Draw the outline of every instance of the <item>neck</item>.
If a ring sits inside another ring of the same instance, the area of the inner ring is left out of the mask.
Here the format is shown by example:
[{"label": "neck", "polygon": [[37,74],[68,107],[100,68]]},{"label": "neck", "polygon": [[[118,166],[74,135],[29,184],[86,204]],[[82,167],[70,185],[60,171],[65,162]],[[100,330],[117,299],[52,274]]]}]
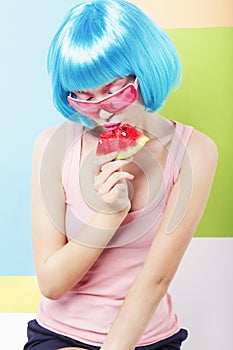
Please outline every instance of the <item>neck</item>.
[{"label": "neck", "polygon": [[174,133],[174,123],[167,119],[162,116],[156,112],[151,112],[145,111],[144,106],[136,106],[135,111],[131,111],[137,116],[135,119],[135,127],[141,129],[141,131],[151,139],[162,139],[166,138],[170,136]]}]

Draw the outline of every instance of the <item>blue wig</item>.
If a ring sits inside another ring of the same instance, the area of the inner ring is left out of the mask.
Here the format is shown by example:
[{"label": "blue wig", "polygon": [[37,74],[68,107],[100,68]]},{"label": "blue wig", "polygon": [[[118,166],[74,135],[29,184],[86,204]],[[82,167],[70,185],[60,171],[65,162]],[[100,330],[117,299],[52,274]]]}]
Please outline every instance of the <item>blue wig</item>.
[{"label": "blue wig", "polygon": [[178,87],[181,79],[181,64],[175,48],[167,34],[161,29],[145,14],[133,4],[123,0],[94,0],[82,2],[69,11],[62,24],[52,41],[48,55],[48,71],[51,77],[53,89],[54,103],[57,108],[65,117],[91,127],[91,122],[87,117],[75,112],[67,102],[67,97],[70,91],[86,91],[108,83],[119,77],[125,77],[129,75],[134,75],[138,78],[140,90],[146,110],[153,111],[160,109],[173,87]]}]

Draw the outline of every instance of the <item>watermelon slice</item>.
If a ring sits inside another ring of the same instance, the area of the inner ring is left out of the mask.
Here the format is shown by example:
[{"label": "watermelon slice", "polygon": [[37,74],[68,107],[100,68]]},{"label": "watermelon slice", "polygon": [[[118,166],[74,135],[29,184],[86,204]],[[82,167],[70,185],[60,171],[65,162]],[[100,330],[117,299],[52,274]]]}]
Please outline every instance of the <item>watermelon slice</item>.
[{"label": "watermelon slice", "polygon": [[123,124],[115,129],[101,134],[98,141],[97,151],[96,152],[97,156],[101,156],[117,151],[118,153],[116,159],[126,159],[140,151],[143,146],[149,141],[149,138],[143,134],[138,130],[128,124]]}]

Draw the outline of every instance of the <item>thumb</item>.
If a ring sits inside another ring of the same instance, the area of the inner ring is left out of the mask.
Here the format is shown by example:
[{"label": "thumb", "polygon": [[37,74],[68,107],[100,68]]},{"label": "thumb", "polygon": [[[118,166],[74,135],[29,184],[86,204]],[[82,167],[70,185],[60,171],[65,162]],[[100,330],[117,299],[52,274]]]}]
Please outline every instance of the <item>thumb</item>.
[{"label": "thumb", "polygon": [[115,159],[117,156],[117,152],[113,152],[102,156],[96,156],[94,161],[93,164],[93,171],[94,175],[95,175],[99,168],[106,163],[111,161]]}]

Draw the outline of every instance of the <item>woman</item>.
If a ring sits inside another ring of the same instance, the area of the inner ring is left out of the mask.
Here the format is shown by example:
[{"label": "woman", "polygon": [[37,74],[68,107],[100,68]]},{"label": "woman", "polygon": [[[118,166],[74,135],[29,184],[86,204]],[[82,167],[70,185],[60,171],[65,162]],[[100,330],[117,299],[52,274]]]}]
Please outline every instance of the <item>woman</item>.
[{"label": "woman", "polygon": [[[174,310],[168,288],[199,222],[205,208],[211,188],[217,162],[217,152],[215,144],[210,138],[189,126],[166,119],[157,113],[173,88],[178,87],[181,79],[181,64],[174,46],[166,34],[139,9],[132,4],[122,0],[96,0],[84,2],[71,9],[52,41],[48,57],[48,68],[52,80],[55,106],[69,121],[60,127],[47,130],[40,135],[35,144],[32,183],[33,243],[36,271],[41,292],[45,297],[41,301],[36,319],[28,323],[28,341],[24,350],[84,349],[120,350],[143,349],[180,349],[181,344],[187,337],[187,331],[181,328]],[[103,156],[96,155],[96,148],[100,134],[117,129],[125,124],[132,126],[150,139],[145,146],[131,158],[117,159],[117,151]]]}]

